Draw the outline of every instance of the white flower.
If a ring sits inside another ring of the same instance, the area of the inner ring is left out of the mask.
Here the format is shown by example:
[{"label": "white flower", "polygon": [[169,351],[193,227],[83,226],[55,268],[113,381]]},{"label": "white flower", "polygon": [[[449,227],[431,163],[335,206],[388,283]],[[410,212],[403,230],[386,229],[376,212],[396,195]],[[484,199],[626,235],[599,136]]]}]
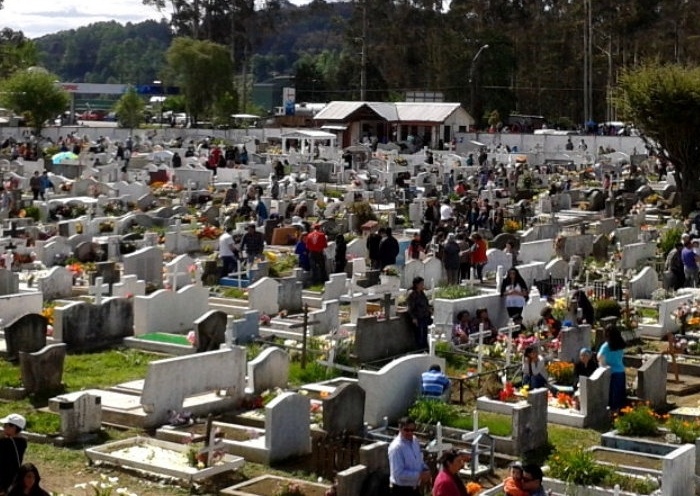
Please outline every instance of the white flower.
[{"label": "white flower", "polygon": [[108,480],[110,483],[114,484],[118,483],[119,479],[118,477],[109,477]]},{"label": "white flower", "polygon": [[81,489],[86,489],[87,487],[87,483],[79,483],[74,486],[74,488]]},{"label": "white flower", "polygon": [[128,494],[128,488],[124,487],[120,487],[116,489],[116,493],[120,495],[124,495]]}]

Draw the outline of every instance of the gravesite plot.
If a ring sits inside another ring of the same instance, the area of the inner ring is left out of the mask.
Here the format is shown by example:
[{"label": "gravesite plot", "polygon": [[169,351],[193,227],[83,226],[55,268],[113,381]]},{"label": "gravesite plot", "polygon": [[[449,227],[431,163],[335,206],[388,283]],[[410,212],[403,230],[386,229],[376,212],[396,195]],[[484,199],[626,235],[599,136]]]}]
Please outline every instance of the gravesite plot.
[{"label": "gravesite plot", "polygon": [[[683,221],[671,215],[676,185],[652,180],[650,157],[640,158],[641,169],[572,151],[571,165],[558,164],[566,137],[553,136],[518,153],[487,144],[485,173],[452,150],[419,149],[411,155],[389,147],[351,149],[349,163],[327,134],[292,133],[282,139],[296,142],[285,154],[257,153],[254,142],[244,141],[261,161],[219,170],[217,176],[199,162],[218,147],[201,148],[180,167],[171,167],[172,152],[184,157],[188,147],[168,145],[174,129],[139,140],[126,174],[121,174],[113,142],[98,161],[89,149],[48,173],[57,188],[43,200],[33,200],[26,189],[16,193],[36,219],[6,207],[0,210],[2,261],[0,272],[0,414],[19,413],[27,417],[28,461],[36,462],[50,491],[83,495],[80,484],[96,480],[140,494],[214,493],[245,495],[315,495],[367,496],[389,494],[388,444],[398,435],[398,419],[411,415],[425,459],[435,476],[439,457],[450,448],[470,453],[459,477],[477,494],[500,494],[511,461],[526,459],[547,467],[544,486],[560,495],[587,484],[578,494],[695,494],[700,408],[700,294],[696,281],[679,281],[665,261],[684,231]],[[585,368],[579,376],[581,349],[595,357],[605,342],[605,328],[622,335],[624,377],[605,366]],[[437,364],[451,381],[443,400],[424,396],[420,377]],[[308,252],[300,237],[318,227],[326,237],[325,249]],[[537,355],[543,382],[530,388],[526,349]],[[591,483],[565,477],[578,462],[602,476]],[[613,413],[607,404],[614,381],[624,381],[623,408]],[[8,170],[24,179],[44,163],[7,162]],[[601,170],[621,168],[615,188],[604,188]],[[416,279],[424,282],[423,308],[416,304]],[[378,227],[392,227],[392,238],[375,238]],[[628,153],[641,142],[618,140]],[[517,269],[518,281],[508,279],[511,268]],[[277,160],[288,162],[278,177]],[[320,157],[310,156],[320,139]],[[375,258],[374,242],[386,258]]]}]

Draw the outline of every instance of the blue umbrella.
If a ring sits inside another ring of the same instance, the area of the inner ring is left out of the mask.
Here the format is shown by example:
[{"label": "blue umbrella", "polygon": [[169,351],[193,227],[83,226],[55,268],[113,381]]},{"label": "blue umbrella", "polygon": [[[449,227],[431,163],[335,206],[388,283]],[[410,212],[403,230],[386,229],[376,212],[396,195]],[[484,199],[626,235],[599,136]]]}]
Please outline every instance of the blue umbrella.
[{"label": "blue umbrella", "polygon": [[60,152],[52,156],[52,160],[53,164],[59,164],[66,160],[75,160],[79,158],[78,155],[68,151],[64,152]]}]

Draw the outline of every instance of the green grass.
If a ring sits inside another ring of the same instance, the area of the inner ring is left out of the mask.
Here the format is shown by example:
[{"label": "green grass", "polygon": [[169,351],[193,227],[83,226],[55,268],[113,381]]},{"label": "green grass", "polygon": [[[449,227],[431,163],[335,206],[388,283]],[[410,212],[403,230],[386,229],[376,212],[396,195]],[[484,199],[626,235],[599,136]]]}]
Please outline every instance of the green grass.
[{"label": "green grass", "polygon": [[21,373],[18,365],[14,365],[10,363],[5,361],[0,361],[0,387],[21,387]]},{"label": "green grass", "polygon": [[238,299],[248,299],[248,293],[243,289],[235,287],[230,287],[222,291],[221,295],[222,297]]},{"label": "green grass", "polygon": [[131,349],[116,349],[98,353],[90,353],[66,356],[63,379],[69,392],[92,388],[103,388],[113,386],[120,383],[145,378],[149,362],[161,359],[165,356]]},{"label": "green grass", "polygon": [[299,362],[291,362],[289,372],[289,382],[290,386],[296,386],[328,380],[337,377],[341,375],[340,371],[334,369],[330,369],[313,361],[313,360],[310,356],[305,369],[303,370]]},{"label": "green grass", "polygon": [[317,283],[319,284],[314,284],[307,287],[306,290],[309,291],[313,292],[322,293],[323,292],[325,287],[324,283]]},{"label": "green grass", "polygon": [[[512,435],[512,422],[511,417],[504,415],[492,413],[479,412],[479,428],[488,427],[489,433],[496,436],[507,437]],[[450,422],[449,426],[459,429],[468,430],[473,430],[473,417],[470,413],[469,415],[464,414],[455,420]]]},{"label": "green grass", "polygon": [[164,343],[174,344],[186,346],[191,346],[186,336],[182,335],[163,333],[149,333],[138,336],[138,339],[149,341]]}]

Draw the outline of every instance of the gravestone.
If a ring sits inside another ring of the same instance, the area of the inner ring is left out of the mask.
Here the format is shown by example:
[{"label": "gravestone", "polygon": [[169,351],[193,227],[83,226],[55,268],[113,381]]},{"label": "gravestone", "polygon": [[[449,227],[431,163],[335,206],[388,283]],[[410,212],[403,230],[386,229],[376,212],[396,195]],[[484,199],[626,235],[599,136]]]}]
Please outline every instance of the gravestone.
[{"label": "gravestone", "polygon": [[62,387],[62,381],[63,369],[67,346],[63,343],[47,345],[39,351],[32,353],[19,352],[20,367],[23,386],[30,395],[45,392],[54,392],[59,391]]},{"label": "gravestone", "polygon": [[562,329],[559,335],[560,346],[559,359],[563,361],[574,362],[578,360],[581,348],[590,348],[591,344],[591,325],[581,325],[577,327],[566,327]]},{"label": "gravestone", "polygon": [[70,443],[90,440],[101,430],[102,416],[101,397],[94,394],[82,392],[77,392],[51,398],[49,402],[49,408],[60,415],[61,425],[60,431],[64,441]]},{"label": "gravestone", "polygon": [[30,313],[22,316],[5,326],[4,333],[8,360],[13,361],[19,360],[19,353],[33,353],[38,351],[46,346],[47,320],[42,314]]},{"label": "gravestone", "polygon": [[141,280],[156,287],[162,287],[163,283],[163,252],[160,248],[154,247],[146,247],[128,255],[124,255],[123,259],[124,275],[135,275]]},{"label": "gravestone", "polygon": [[259,394],[266,390],[271,390],[277,388],[285,389],[288,385],[289,370],[290,358],[288,352],[276,347],[271,347],[264,350],[254,359],[248,362],[247,368],[248,380],[248,390],[253,392],[253,394]]},{"label": "gravestone", "polygon": [[488,260],[484,268],[485,271],[496,271],[499,266],[503,267],[507,270],[513,266],[513,255],[505,252],[496,248],[492,248],[487,251],[487,258]]},{"label": "gravestone", "polygon": [[594,428],[607,427],[610,421],[608,409],[610,378],[610,369],[606,367],[600,367],[589,377],[580,377],[579,385],[580,399],[580,410],[586,419],[586,427]]},{"label": "gravestone", "polygon": [[179,289],[192,283],[192,277],[190,273],[196,263],[189,255],[181,254],[174,258],[172,261],[165,264],[166,276],[171,287],[175,289]]},{"label": "gravestone", "polygon": [[243,318],[234,320],[231,323],[227,333],[226,341],[229,346],[236,344],[244,345],[253,341],[259,337],[259,328],[260,312],[256,310],[252,310],[250,311],[246,311]]},{"label": "gravestone", "polygon": [[269,463],[275,463],[293,457],[305,455],[311,452],[310,424],[309,420],[310,402],[309,398],[300,394],[288,392],[278,396],[265,406],[265,447],[269,452]]},{"label": "gravestone", "polygon": [[196,340],[196,346],[197,352],[205,352],[219,349],[225,342],[225,335],[227,323],[227,314],[219,310],[211,310],[195,320],[194,324]]},{"label": "gravestone", "polygon": [[658,409],[666,406],[666,398],[668,374],[668,362],[664,355],[652,355],[637,371],[637,396],[642,400],[649,403],[653,409]]},{"label": "gravestone", "polygon": [[425,288],[432,290],[443,281],[443,266],[441,260],[436,257],[429,257],[423,261],[424,266],[424,270]]},{"label": "gravestone", "polygon": [[622,251],[622,257],[620,263],[621,270],[635,269],[639,263],[642,263],[651,260],[656,254],[656,243],[634,243],[623,246]]},{"label": "gravestone", "polygon": [[334,273],[329,275],[329,280],[324,283],[323,300],[336,300],[340,298],[340,296],[346,292],[347,278],[346,273]]},{"label": "gravestone", "polygon": [[659,288],[658,274],[652,267],[646,266],[630,280],[629,286],[630,292],[630,297],[634,299],[647,299],[651,298],[652,293]]},{"label": "gravestone", "polygon": [[146,286],[145,281],[141,280],[140,281],[136,275],[128,275],[120,279],[122,280],[112,286],[112,293],[114,297],[119,297],[124,298],[136,296],[145,295]]},{"label": "gravestone", "polygon": [[99,244],[91,242],[81,242],[76,246],[75,250],[74,255],[80,263],[95,262],[100,261],[106,255]]},{"label": "gravestone", "polygon": [[0,270],[0,296],[15,294],[19,292],[19,274],[13,272],[4,268]]},{"label": "gravestone", "polygon": [[421,260],[409,260],[404,267],[403,275],[402,287],[410,288],[414,279],[417,277],[424,277],[425,273],[425,267]]},{"label": "gravestone", "polygon": [[73,302],[61,307],[55,307],[54,340],[65,342],[71,351],[82,351],[102,349],[121,342],[123,338],[133,335],[134,321],[133,299],[119,298],[110,298],[99,305],[83,302]]},{"label": "gravestone", "polygon": [[[107,261],[105,262],[99,262],[95,264],[95,273],[93,277],[102,277],[103,283],[108,284],[111,288],[113,284],[120,282],[120,272],[116,265],[116,263],[111,261]],[[95,280],[91,280],[90,283],[93,284]]]},{"label": "gravestone", "polygon": [[334,435],[344,433],[361,436],[364,430],[365,391],[358,384],[343,384],[337,388],[329,397],[323,400],[323,426],[325,431],[330,435]]},{"label": "gravestone", "polygon": [[159,332],[184,334],[193,329],[193,322],[208,311],[208,299],[209,293],[207,289],[201,286],[189,285],[177,291],[159,290],[145,296],[137,296],[133,298],[133,329],[136,336],[148,333]]},{"label": "gravestone", "polygon": [[605,209],[605,195],[601,190],[595,189],[589,194],[587,199],[589,203],[589,211],[599,211]]},{"label": "gravestone", "polygon": [[55,266],[50,269],[47,274],[37,279],[37,288],[43,295],[45,301],[50,301],[61,298],[68,298],[72,296],[73,284],[73,273],[62,266]]},{"label": "gravestone", "polygon": [[564,279],[568,278],[569,274],[569,264],[564,260],[560,258],[555,258],[547,263],[545,266],[545,273],[555,279]]},{"label": "gravestone", "polygon": [[279,285],[279,296],[278,300],[280,309],[287,310],[288,313],[296,313],[302,311],[302,291],[303,283],[295,277],[287,277],[285,278],[278,279]]},{"label": "gravestone", "polygon": [[508,242],[512,242],[514,247],[517,247],[518,243],[518,238],[514,235],[510,233],[502,233],[494,237],[494,238],[491,242],[491,246],[500,250],[504,250]]},{"label": "gravestone", "polygon": [[265,277],[250,285],[248,289],[248,296],[249,308],[254,309],[269,315],[276,314],[279,310],[279,291],[280,283],[271,278]]},{"label": "gravestone", "polygon": [[592,256],[597,260],[607,260],[608,256],[608,250],[610,242],[608,235],[604,234],[600,234],[594,238]]}]

